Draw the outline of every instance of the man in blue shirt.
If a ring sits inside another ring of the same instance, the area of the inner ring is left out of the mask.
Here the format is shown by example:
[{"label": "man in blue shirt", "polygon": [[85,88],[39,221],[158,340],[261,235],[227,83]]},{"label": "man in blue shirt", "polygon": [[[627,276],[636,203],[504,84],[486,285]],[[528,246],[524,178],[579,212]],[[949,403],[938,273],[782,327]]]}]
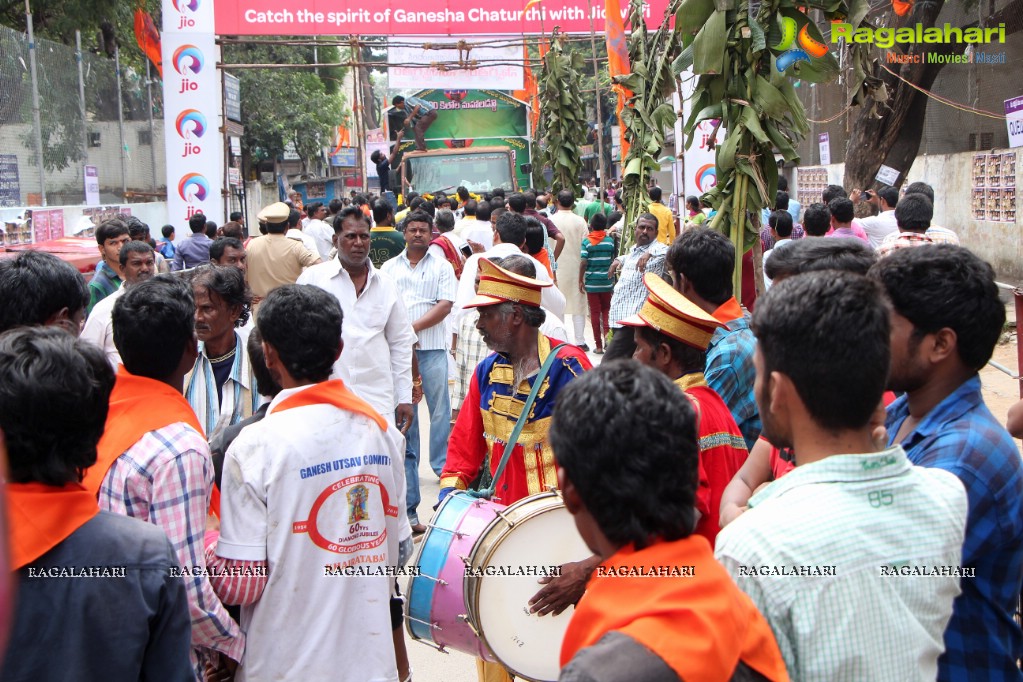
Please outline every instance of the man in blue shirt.
[{"label": "man in blue shirt", "polygon": [[939,681],[977,680],[992,681],[1023,680],[1015,661],[1023,655],[1023,634],[1012,618],[1023,580],[1023,464],[1012,438],[984,405],[978,371],[989,361],[1006,319],[991,266],[966,249],[949,245],[927,245],[916,248],[897,250],[874,265],[869,274],[882,283],[892,303],[892,361],[889,388],[906,393],[888,407],[887,426],[890,444],[901,444],[913,464],[944,469],[958,476],[967,490],[969,510],[961,564],[975,571],[975,577],[962,579],[952,618],[943,636],[946,650],[939,660]]},{"label": "man in blue shirt", "polygon": [[189,227],[192,234],[177,246],[171,269],[177,271],[193,268],[208,263],[210,259],[209,250],[213,242],[205,233],[207,218],[201,213],[195,213],[189,219]]},{"label": "man in blue shirt", "polygon": [[412,125],[415,138],[416,149],[420,151],[426,151],[425,132],[437,118],[437,113],[435,105],[425,100],[415,97],[406,98],[399,95],[392,99],[393,106],[404,111],[406,117],[404,122],[405,126]]}]

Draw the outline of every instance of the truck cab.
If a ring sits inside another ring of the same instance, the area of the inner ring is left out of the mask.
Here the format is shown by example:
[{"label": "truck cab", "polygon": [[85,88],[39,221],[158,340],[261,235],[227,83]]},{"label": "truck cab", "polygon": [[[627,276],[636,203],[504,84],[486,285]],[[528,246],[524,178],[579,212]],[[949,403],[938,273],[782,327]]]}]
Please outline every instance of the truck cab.
[{"label": "truck cab", "polygon": [[515,161],[513,149],[496,147],[478,147],[406,152],[403,156],[399,169],[403,195],[413,190],[421,194],[453,194],[457,187],[464,186],[471,192],[481,194],[501,188],[508,192],[516,191]]}]

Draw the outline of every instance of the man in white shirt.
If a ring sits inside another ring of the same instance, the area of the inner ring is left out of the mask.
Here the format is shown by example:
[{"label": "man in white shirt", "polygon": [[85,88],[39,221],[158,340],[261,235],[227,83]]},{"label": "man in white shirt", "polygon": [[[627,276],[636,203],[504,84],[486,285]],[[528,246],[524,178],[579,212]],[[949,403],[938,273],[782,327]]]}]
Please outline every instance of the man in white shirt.
[{"label": "man in white shirt", "polygon": [[578,272],[581,264],[581,250],[582,244],[588,233],[588,227],[585,219],[575,214],[572,210],[575,202],[575,196],[572,190],[567,189],[559,191],[557,201],[558,209],[550,219],[564,236],[566,246],[556,260],[558,269],[562,274],[556,285],[566,298],[565,314],[573,317],[574,343],[585,351],[589,351],[584,338],[586,315],[588,304],[585,293],[580,287],[576,277],[572,274]]},{"label": "man in white shirt", "polygon": [[[494,246],[483,254],[475,254],[467,259],[459,282],[454,305],[455,323],[456,328],[466,311],[462,307],[475,296],[475,280],[480,258],[502,258],[512,255],[524,255],[521,247],[525,242],[526,225],[524,216],[512,211],[504,211],[498,219],[494,237]],[[565,309],[565,297],[555,286],[543,287],[541,301],[543,308],[562,320]],[[527,255],[533,261],[537,271],[537,280],[544,282],[553,282],[545,267],[538,261]]]},{"label": "man in white shirt", "polygon": [[890,322],[888,309],[877,284],[857,274],[826,270],[784,279],[758,301],[752,324],[759,339],[755,355],[756,393],[765,436],[773,446],[794,452],[796,468],[749,499],[749,510],[723,529],[717,538],[715,555],[770,623],[792,679],[812,682],[838,680],[934,680],[953,601],[960,592],[961,556],[968,502],[962,482],[947,471],[912,466],[900,445],[882,449],[873,430],[889,371]]},{"label": "man in white shirt", "polygon": [[301,224],[301,214],[296,209],[291,209],[287,223],[287,231],[285,237],[301,242],[305,248],[313,254],[319,257],[316,241],[309,235],[302,231]]},{"label": "man in white shirt", "polygon": [[370,222],[358,207],[348,206],[340,212],[336,221],[335,242],[338,249],[337,259],[311,267],[301,274],[296,283],[316,286],[334,295],[338,300],[344,313],[343,338],[349,351],[334,363],[333,377],[342,379],[351,390],[368,402],[391,423],[395,423],[404,434],[410,427],[413,415],[411,361],[416,339],[405,308],[392,279],[374,268],[369,260],[370,236]]},{"label": "man in white shirt", "polygon": [[[413,211],[405,221],[406,250],[384,263],[380,272],[392,278],[401,296],[418,342],[415,349],[421,385],[430,415],[429,446],[429,459],[432,470],[439,476],[446,458],[451,412],[448,388],[448,353],[450,337],[445,321],[451,309],[456,283],[453,268],[448,261],[429,252],[432,230],[432,222],[427,212]],[[407,433],[405,464],[409,519],[413,526],[419,526],[417,507],[420,500],[418,475],[420,448],[418,415],[413,413],[412,423]]]},{"label": "man in white shirt", "polygon": [[[880,211],[878,215],[860,219],[859,223],[867,235],[872,248],[877,249],[888,234],[899,232],[895,216],[895,207],[898,202],[899,196],[898,190],[891,187],[884,187],[877,191],[876,195],[880,202]],[[869,201],[871,192],[869,189],[866,194]]]},{"label": "man in white shirt", "polygon": [[114,342],[112,316],[114,304],[123,294],[127,287],[150,278],[155,274],[155,258],[153,249],[145,242],[137,241],[130,241],[123,246],[119,255],[119,261],[124,277],[124,284],[113,293],[96,304],[89,316],[81,333],[80,337],[104,351],[108,360],[115,369],[122,362]]},{"label": "man in white shirt", "polygon": [[[228,449],[223,478],[222,523],[215,551],[222,569],[250,569],[248,582],[232,581],[230,574],[214,580],[219,593],[229,602],[242,604],[241,621],[247,633],[247,646],[237,673],[237,680],[399,680],[388,605],[393,582],[382,572],[400,563],[401,543],[410,544],[410,532],[403,514],[402,435],[339,380],[328,380],[333,365],[342,352],[342,312],[335,298],[313,287],[286,285],[271,292],[261,309],[257,325],[263,338],[266,366],[282,386],[263,420],[244,429]],[[370,571],[355,578],[342,574],[348,566]]]},{"label": "man in white shirt", "polygon": [[764,252],[763,257],[764,277],[765,291],[769,290],[773,283],[772,279],[766,274],[766,266],[776,249],[785,248],[792,243],[791,235],[793,230],[793,225],[791,214],[785,210],[776,210],[770,214],[768,221],[774,240],[774,246],[770,249]]},{"label": "man in white shirt", "polygon": [[327,209],[321,202],[315,202],[307,206],[308,220],[302,228],[303,234],[312,239],[316,251],[323,261],[327,261],[332,248],[334,231],[324,220],[327,214]]}]

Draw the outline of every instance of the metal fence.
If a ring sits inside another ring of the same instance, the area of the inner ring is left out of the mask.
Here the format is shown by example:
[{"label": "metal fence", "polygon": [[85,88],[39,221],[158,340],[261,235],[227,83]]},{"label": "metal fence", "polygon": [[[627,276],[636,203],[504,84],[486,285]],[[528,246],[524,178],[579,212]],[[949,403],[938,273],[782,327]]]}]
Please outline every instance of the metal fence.
[{"label": "metal fence", "polygon": [[[144,65],[134,68],[124,63],[119,52],[113,59],[104,54],[94,54],[75,46],[69,46],[42,39],[35,39],[34,64],[27,35],[0,25],[0,207],[121,203],[164,200],[166,186],[162,118],[162,86],[154,68],[149,79]],[[95,168],[100,198],[86,201],[86,165]],[[34,106],[34,88],[38,93],[38,116]]]}]

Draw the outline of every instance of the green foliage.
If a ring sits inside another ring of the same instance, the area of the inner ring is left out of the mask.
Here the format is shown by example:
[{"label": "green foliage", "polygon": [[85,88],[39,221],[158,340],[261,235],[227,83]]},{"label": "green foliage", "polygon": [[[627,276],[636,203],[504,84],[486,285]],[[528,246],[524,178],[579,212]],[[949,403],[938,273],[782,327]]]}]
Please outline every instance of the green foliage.
[{"label": "green foliage", "polygon": [[534,168],[542,168],[545,164],[553,168],[553,192],[563,189],[579,190],[579,178],[581,166],[581,148],[586,142],[586,114],[579,87],[580,73],[585,68],[585,61],[581,53],[569,53],[564,48],[564,39],[555,31],[551,38],[550,47],[543,60],[543,66],[538,82],[540,109],[540,120],[537,138],[544,138],[544,143],[539,146],[539,159],[534,162]]},{"label": "green foliage", "polygon": [[682,34],[670,28],[668,18],[677,12],[685,0],[670,0],[661,26],[652,36],[648,33],[643,15],[644,0],[631,0],[629,10],[632,33],[628,40],[628,45],[631,73],[614,79],[615,83],[631,90],[633,94],[622,112],[622,123],[629,149],[623,160],[623,198],[626,208],[624,220],[623,249],[632,244],[634,224],[649,202],[646,187],[649,174],[660,169],[659,160],[667,131],[673,126],[677,116],[670,102],[670,96],[676,90],[680,71],[676,64],[682,45]]},{"label": "green foliage", "polygon": [[[343,67],[321,69],[321,76],[311,69],[247,69],[234,71],[241,81],[242,116],[245,132],[242,141],[244,155],[257,161],[279,158],[290,143],[305,164],[320,155],[322,147],[330,145],[333,128],[345,122],[348,112],[343,94],[338,87],[343,79]],[[292,46],[278,46],[251,42],[245,44],[224,46],[223,57],[225,64],[237,63],[260,64],[314,64],[312,49]],[[339,59],[335,48],[320,47],[317,52],[319,60]]]},{"label": "green foliage", "polygon": [[[691,104],[691,114],[685,126],[688,147],[692,144],[698,123],[715,119],[725,130],[725,138],[716,151],[717,185],[704,196],[718,211],[710,226],[728,235],[737,248],[735,287],[738,292],[741,280],[741,254],[758,239],[760,209],[773,203],[777,186],[778,170],[774,156],[775,150],[787,161],[798,161],[796,147],[809,131],[805,110],[793,87],[793,78],[819,83],[828,82],[838,75],[838,62],[831,52],[807,61],[797,62],[783,73],[778,71],[778,60],[795,38],[795,31],[805,29],[811,39],[823,41],[815,23],[796,7],[820,10],[826,21],[842,19],[857,26],[866,15],[866,0],[763,0],[755,16],[751,14],[750,0],[683,0],[675,16],[684,49],[673,65],[679,72],[691,65],[699,77]],[[870,93],[877,98],[880,81],[871,76],[872,69],[863,46],[847,46],[853,67],[854,104]]]}]

